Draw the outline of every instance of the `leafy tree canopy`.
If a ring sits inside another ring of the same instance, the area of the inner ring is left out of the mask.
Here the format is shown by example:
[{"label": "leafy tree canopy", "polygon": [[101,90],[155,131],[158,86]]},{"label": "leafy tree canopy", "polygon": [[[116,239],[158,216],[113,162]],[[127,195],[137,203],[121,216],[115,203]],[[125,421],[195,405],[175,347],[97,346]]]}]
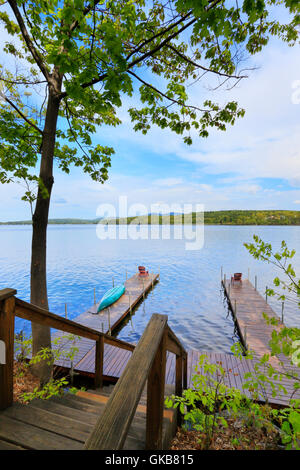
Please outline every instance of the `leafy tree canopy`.
[{"label": "leafy tree canopy", "polygon": [[[4,50],[14,59],[8,61],[12,68],[0,66],[0,139],[0,179],[2,183],[24,179],[29,186],[24,197],[32,203],[34,198],[29,185],[30,181],[38,182],[43,192],[43,181],[33,170],[38,162],[46,131],[46,106],[50,95],[59,101],[59,113],[56,134],[54,156],[61,170],[68,173],[73,165],[80,167],[96,181],[103,182],[107,179],[113,148],[94,144],[91,137],[101,125],[119,125],[117,110],[122,104],[122,95],[132,96],[138,83],[141,107],[128,109],[135,129],[146,134],[153,124],[181,135],[187,144],[192,144],[191,130],[195,129],[201,137],[206,137],[211,126],[223,130],[245,113],[234,100],[223,107],[208,100],[201,105],[189,101],[187,81],[197,81],[205,74],[217,75],[222,83],[232,79],[235,83],[245,76],[238,68],[244,53],[254,54],[267,44],[270,35],[276,35],[293,45],[298,39],[300,5],[298,0],[178,0],[174,1],[114,0],[39,0],[10,0],[0,2],[0,19],[8,34]],[[286,7],[290,13],[290,23],[283,24],[273,18],[276,7]]]}]

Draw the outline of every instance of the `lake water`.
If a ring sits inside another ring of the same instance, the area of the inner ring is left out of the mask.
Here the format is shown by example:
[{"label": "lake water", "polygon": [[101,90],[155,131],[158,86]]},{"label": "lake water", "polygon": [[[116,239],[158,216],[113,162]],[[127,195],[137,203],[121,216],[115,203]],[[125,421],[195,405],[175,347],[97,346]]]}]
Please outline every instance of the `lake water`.
[{"label": "lake water", "polygon": [[[127,269],[128,277],[135,273],[138,265],[144,265],[152,272],[160,272],[160,281],[135,311],[131,321],[124,325],[118,333],[118,337],[126,341],[137,342],[144,330],[152,314],[159,313],[168,315],[170,326],[186,347],[206,351],[229,352],[231,346],[237,339],[234,333],[234,326],[220,286],[220,269],[229,276],[234,272],[242,272],[244,277],[248,277],[248,268],[250,272],[250,281],[254,282],[254,276],[257,275],[259,290],[263,295],[266,285],[271,286],[272,280],[277,274],[272,266],[252,259],[242,243],[251,241],[253,234],[257,234],[277,248],[284,239],[290,248],[299,249],[293,261],[296,272],[300,272],[300,227],[240,226],[206,226],[204,232],[204,247],[197,251],[186,251],[184,240],[101,240],[97,238],[95,225],[50,225],[48,231],[48,291],[50,311],[63,316],[66,302],[70,320],[93,305],[95,287],[97,302],[112,285],[112,276],[116,284],[124,281]],[[31,226],[0,226],[0,289],[9,287],[17,289],[19,298],[29,301]],[[285,306],[285,323],[290,326],[295,325],[300,326],[300,315],[296,305],[288,302]],[[16,331],[22,329],[30,333],[30,323],[16,318]],[[281,313],[281,304],[272,299],[270,303],[276,312]]]}]

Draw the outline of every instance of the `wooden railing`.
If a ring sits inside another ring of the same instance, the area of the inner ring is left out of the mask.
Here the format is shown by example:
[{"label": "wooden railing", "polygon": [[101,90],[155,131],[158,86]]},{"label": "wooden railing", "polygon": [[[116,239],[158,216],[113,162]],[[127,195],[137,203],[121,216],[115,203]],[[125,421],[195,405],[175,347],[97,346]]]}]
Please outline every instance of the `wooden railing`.
[{"label": "wooden railing", "polygon": [[16,316],[26,320],[51,327],[66,332],[96,341],[95,356],[95,387],[101,387],[103,382],[103,369],[104,347],[104,343],[117,347],[131,351],[135,349],[134,345],[117,339],[96,330],[59,316],[48,311],[21,300],[15,297],[17,291],[13,289],[4,289],[0,291],[0,340],[5,344],[5,364],[0,364],[0,410],[11,406],[13,402],[13,373],[14,351],[14,320]]},{"label": "wooden railing", "polygon": [[181,396],[183,388],[187,388],[187,354],[180,342],[167,324],[167,316],[154,314],[151,319],[115,387],[102,414],[99,418],[91,434],[85,444],[85,449],[94,450],[117,450],[122,449],[147,380],[146,441],[146,449],[162,449],[163,416],[166,363],[166,352],[170,351],[176,355],[176,368],[175,393]]}]

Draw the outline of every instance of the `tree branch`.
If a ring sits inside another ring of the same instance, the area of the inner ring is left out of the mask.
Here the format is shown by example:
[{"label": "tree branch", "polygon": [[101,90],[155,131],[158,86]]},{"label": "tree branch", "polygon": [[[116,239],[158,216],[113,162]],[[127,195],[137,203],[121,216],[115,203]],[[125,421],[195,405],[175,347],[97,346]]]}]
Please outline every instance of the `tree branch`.
[{"label": "tree branch", "polygon": [[[159,44],[151,50],[143,54],[143,55],[129,63],[126,71],[129,72],[130,69],[141,62],[145,59],[153,55],[163,48],[166,44],[177,36],[193,24],[199,19],[194,17],[193,19],[180,28],[178,31],[176,31],[170,35]],[[94,85],[105,79],[107,77],[107,73],[103,73],[103,74],[95,78],[88,82],[82,84],[81,87],[84,89]],[[224,0],[216,0],[210,4],[206,9],[207,11],[223,1]],[[67,96],[67,92],[63,92],[60,96],[63,98]]]},{"label": "tree branch", "polygon": [[33,42],[30,37],[22,17],[18,8],[15,0],[8,0],[9,5],[12,9],[17,21],[20,28],[21,33],[28,48],[36,63],[47,81],[49,81],[50,76],[48,71],[44,63],[42,58],[34,46]]},{"label": "tree branch", "polygon": [[26,80],[10,80],[3,78],[5,77],[0,76],[0,81],[4,81],[3,82],[15,85],[34,85],[43,83],[47,83],[47,80],[28,81]]},{"label": "tree branch", "polygon": [[[161,91],[152,85],[146,82],[132,71],[128,71],[129,74],[133,76],[142,83],[146,86],[150,88],[154,91],[161,95],[163,97],[175,104],[178,104],[183,105],[179,101],[170,97],[169,97]],[[194,109],[202,112],[207,111],[192,105],[190,105],[184,104],[184,107],[187,108]]]},{"label": "tree branch", "polygon": [[189,17],[191,14],[191,12],[190,12],[187,14],[179,20],[150,38],[141,44],[126,57],[126,60],[130,60],[128,59],[133,55],[138,52],[145,46],[160,36],[165,34],[172,29]]},{"label": "tree branch", "polygon": [[[88,15],[91,11],[95,9],[96,5],[100,2],[100,0],[96,0],[88,7],[86,7],[83,11],[83,16],[84,16]],[[77,20],[75,20],[70,27],[70,32],[72,32],[76,29],[79,24],[79,21]]]},{"label": "tree branch", "polygon": [[242,78],[247,78],[247,76],[246,75],[242,76],[236,75],[226,74],[226,73],[213,70],[195,62],[176,49],[175,47],[170,44],[167,44],[166,47],[170,48],[173,52],[190,64],[197,68],[199,68],[203,70],[204,71],[214,73],[220,76],[223,76],[229,78],[241,79]]},{"label": "tree branch", "polygon": [[19,110],[17,106],[8,98],[7,98],[3,92],[0,92],[0,95],[22,118],[23,119],[31,126],[42,135],[43,135],[43,131],[37,127],[34,123],[23,114],[21,110]]}]

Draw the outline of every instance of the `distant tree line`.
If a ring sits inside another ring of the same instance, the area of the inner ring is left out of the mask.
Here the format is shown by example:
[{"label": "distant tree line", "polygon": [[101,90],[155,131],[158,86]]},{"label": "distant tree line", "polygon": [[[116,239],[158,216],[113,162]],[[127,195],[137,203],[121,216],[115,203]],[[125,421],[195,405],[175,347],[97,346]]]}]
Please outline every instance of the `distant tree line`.
[{"label": "distant tree line", "polygon": [[[282,210],[230,210],[226,211],[209,211],[204,213],[204,223],[208,225],[300,225],[300,211]],[[190,218],[190,214],[185,221],[183,214],[171,214],[167,215],[157,214],[150,214],[141,216],[124,218],[110,219],[76,219],[72,218],[64,219],[50,219],[48,224],[69,224],[73,225],[80,224],[96,224],[100,222],[105,224],[116,223],[117,225],[134,223],[139,224],[170,224],[193,223],[193,224],[202,219],[195,211]],[[0,225],[30,225],[32,222],[28,220],[26,221],[0,222]]]},{"label": "distant tree line", "polygon": [[247,210],[233,210],[231,211],[219,211],[205,212],[204,217],[205,224],[213,224],[236,225],[300,225],[300,211],[280,210],[267,210],[263,211]]}]

